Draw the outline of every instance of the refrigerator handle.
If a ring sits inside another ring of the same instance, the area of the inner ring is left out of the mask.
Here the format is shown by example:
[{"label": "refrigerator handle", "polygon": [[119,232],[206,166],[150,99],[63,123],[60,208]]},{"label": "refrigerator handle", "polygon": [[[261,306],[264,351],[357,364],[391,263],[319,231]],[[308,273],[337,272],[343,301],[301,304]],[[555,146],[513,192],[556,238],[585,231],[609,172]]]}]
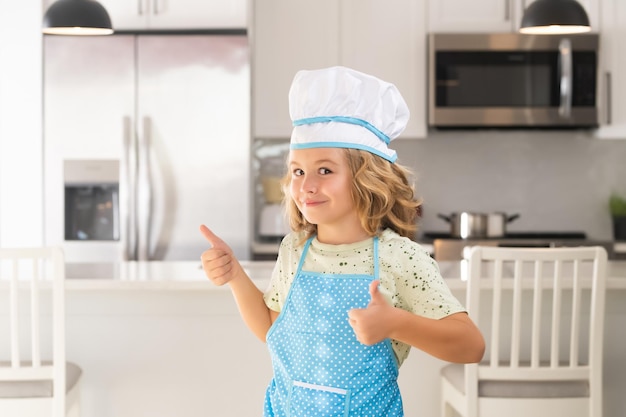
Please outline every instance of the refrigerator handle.
[{"label": "refrigerator handle", "polygon": [[143,117],[142,122],[143,131],[139,141],[138,164],[138,171],[137,214],[138,246],[138,252],[137,259],[140,261],[148,261],[150,258],[150,229],[152,221],[152,183],[150,165],[151,118],[147,117]]},{"label": "refrigerator handle", "polygon": [[122,259],[126,261],[131,260],[136,260],[136,211],[135,207],[136,201],[136,142],[131,120],[128,115],[123,118],[123,150],[120,165],[119,196],[120,236]]}]

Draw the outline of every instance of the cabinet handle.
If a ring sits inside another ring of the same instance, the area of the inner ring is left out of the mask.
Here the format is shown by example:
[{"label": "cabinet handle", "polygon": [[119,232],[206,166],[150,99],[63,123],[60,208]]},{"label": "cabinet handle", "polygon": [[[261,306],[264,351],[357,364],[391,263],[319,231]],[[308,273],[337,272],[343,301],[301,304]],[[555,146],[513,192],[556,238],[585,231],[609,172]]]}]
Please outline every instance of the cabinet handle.
[{"label": "cabinet handle", "polygon": [[505,4],[505,10],[504,19],[505,21],[509,21],[510,19],[510,0],[504,0]]},{"label": "cabinet handle", "polygon": [[144,13],[143,4],[143,0],[137,0],[137,9],[138,15],[142,16]]},{"label": "cabinet handle", "polygon": [[159,3],[158,0],[153,0],[153,13],[154,15],[158,15],[160,11],[159,7]]},{"label": "cabinet handle", "polygon": [[611,72],[606,71],[608,72],[605,72],[606,96],[606,124],[609,125],[612,123],[612,118],[611,95],[612,91],[611,86]]}]

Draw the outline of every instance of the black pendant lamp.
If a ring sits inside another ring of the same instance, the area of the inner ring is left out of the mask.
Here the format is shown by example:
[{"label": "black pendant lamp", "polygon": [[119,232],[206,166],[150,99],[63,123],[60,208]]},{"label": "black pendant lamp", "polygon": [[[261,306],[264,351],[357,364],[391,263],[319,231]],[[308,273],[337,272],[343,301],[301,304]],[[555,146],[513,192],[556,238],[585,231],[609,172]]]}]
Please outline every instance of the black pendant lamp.
[{"label": "black pendant lamp", "polygon": [[108,35],[113,33],[111,20],[106,10],[101,4],[94,0],[58,0],[51,5],[46,12],[43,19],[43,27],[42,31],[44,34],[65,35]]},{"label": "black pendant lamp", "polygon": [[525,9],[522,20],[520,30],[521,33],[535,34],[558,34],[581,33],[588,32],[591,30],[588,17],[582,5],[575,0],[536,0]]}]

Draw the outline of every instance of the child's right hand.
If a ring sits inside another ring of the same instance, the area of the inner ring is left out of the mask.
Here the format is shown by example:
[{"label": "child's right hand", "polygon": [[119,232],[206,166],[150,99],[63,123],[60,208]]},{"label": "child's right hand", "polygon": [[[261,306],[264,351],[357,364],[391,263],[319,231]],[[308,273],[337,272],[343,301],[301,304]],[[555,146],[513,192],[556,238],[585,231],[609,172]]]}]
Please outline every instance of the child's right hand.
[{"label": "child's right hand", "polygon": [[233,280],[241,270],[241,268],[230,247],[209,229],[204,225],[200,225],[200,231],[206,239],[211,244],[211,248],[203,252],[201,256],[202,266],[207,277],[216,285],[221,286]]}]

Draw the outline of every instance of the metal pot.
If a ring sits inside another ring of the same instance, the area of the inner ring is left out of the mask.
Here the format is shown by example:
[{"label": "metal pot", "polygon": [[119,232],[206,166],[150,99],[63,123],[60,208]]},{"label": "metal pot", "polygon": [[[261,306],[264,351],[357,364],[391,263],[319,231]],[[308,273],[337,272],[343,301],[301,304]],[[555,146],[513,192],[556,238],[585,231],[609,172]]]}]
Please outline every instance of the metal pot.
[{"label": "metal pot", "polygon": [[488,214],[487,229],[487,237],[502,237],[506,235],[506,225],[511,222],[520,217],[519,214],[508,215],[503,212],[496,212]]},{"label": "metal pot", "polygon": [[487,237],[487,224],[488,216],[484,213],[460,212],[456,213],[453,213],[448,216],[439,213],[438,216],[450,224],[450,233],[452,237],[465,239],[470,238],[483,238]]},{"label": "metal pot", "polygon": [[506,225],[521,216],[518,214],[508,215],[503,212],[484,213],[468,212],[457,212],[448,216],[441,214],[437,216],[450,223],[450,231],[451,237],[464,239],[473,238],[502,237],[506,235]]}]

